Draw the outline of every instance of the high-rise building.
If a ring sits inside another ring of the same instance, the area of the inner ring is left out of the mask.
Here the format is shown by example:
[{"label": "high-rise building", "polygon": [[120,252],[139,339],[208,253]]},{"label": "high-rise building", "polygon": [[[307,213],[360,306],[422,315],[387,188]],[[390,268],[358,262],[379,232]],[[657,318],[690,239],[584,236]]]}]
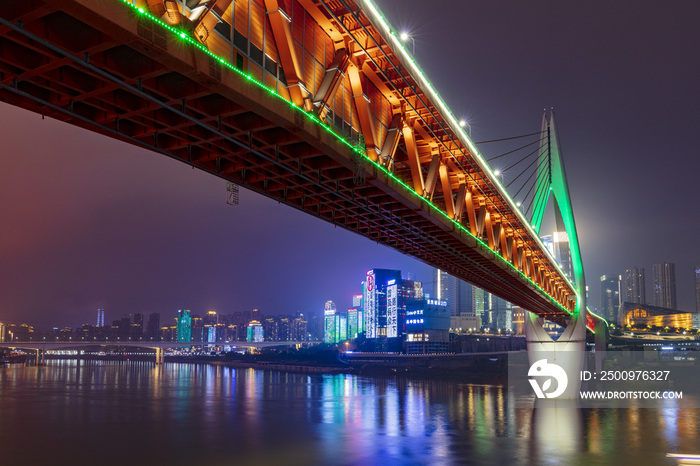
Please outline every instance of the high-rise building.
[{"label": "high-rise building", "polygon": [[5,342],[5,335],[6,329],[4,324],[0,322],[0,342]]},{"label": "high-rise building", "polygon": [[188,341],[192,341],[192,321],[190,313],[190,310],[178,310],[178,316],[176,320],[177,324],[177,341],[181,342]]},{"label": "high-rise building", "polygon": [[477,320],[479,324],[479,330],[484,323],[486,312],[491,309],[491,294],[477,287],[473,287],[472,294],[472,303],[473,315]]},{"label": "high-rise building", "polygon": [[143,333],[144,315],[140,313],[136,313],[134,314],[130,314],[131,320],[132,320],[131,325],[131,336],[137,337],[142,335]]},{"label": "high-rise building", "polygon": [[491,294],[491,307],[488,314],[488,327],[492,330],[500,330],[504,332],[510,330],[511,330],[513,321],[513,307],[511,303],[501,298]]},{"label": "high-rise building", "polygon": [[430,298],[441,300],[446,300],[448,308],[451,316],[458,316],[464,314],[469,315],[473,313],[472,302],[473,298],[472,295],[474,287],[466,282],[438,269],[433,270],[434,291]]},{"label": "high-rise building", "polygon": [[98,309],[97,312],[97,327],[104,327],[104,309]]},{"label": "high-rise building", "polygon": [[571,278],[573,275],[573,271],[572,260],[567,231],[554,231],[552,237],[553,241],[554,255],[555,259],[562,269],[563,272]]},{"label": "high-rise building", "polygon": [[146,332],[147,337],[154,339],[158,339],[160,335],[160,313],[151,313],[148,320]]},{"label": "high-rise building", "polygon": [[396,336],[398,332],[398,309],[396,301],[391,299],[398,294],[398,284],[401,280],[401,273],[397,270],[374,269],[367,272],[364,284],[364,306],[365,334],[368,339],[383,337]]},{"label": "high-rise building", "polygon": [[696,313],[700,313],[700,265],[695,267],[695,284],[696,304]]},{"label": "high-rise building", "polygon": [[601,307],[600,309],[603,317],[608,320],[617,321],[620,302],[620,286],[621,276],[604,275],[600,277],[601,285]]},{"label": "high-rise building", "polygon": [[421,353],[438,353],[447,351],[449,342],[450,315],[444,300],[428,299],[420,299],[407,303],[405,319],[406,337],[404,345],[406,352],[410,354]]},{"label": "high-rise building", "polygon": [[655,306],[664,307],[670,309],[677,309],[676,294],[675,263],[664,262],[653,266],[654,281],[654,302]]},{"label": "high-rise building", "polygon": [[629,267],[625,271],[621,288],[623,295],[621,295],[621,301],[640,304],[646,304],[645,283],[645,272],[644,268],[638,267]]},{"label": "high-rise building", "polygon": [[330,300],[325,303],[324,308],[324,334],[323,339],[324,343],[328,343],[332,344],[338,342],[337,328],[336,321],[336,304]]},{"label": "high-rise building", "polygon": [[204,325],[215,326],[218,322],[217,314],[216,311],[211,310],[207,312],[207,313],[203,319],[203,321]]},{"label": "high-rise building", "polygon": [[264,334],[263,327],[259,321],[253,320],[248,324],[247,329],[247,335],[246,341],[251,342],[264,342]]},{"label": "high-rise building", "polygon": [[351,308],[347,310],[348,326],[348,338],[351,339],[357,338],[358,335],[363,332],[362,325],[362,313],[356,308]]},{"label": "high-rise building", "polygon": [[543,244],[547,249],[566,275],[572,278],[573,274],[572,260],[567,231],[554,231],[551,235],[547,235],[540,238]]},{"label": "high-rise building", "polygon": [[359,294],[357,295],[353,295],[353,302],[352,306],[356,308],[360,308],[362,305],[363,294]]},{"label": "high-rise building", "polygon": [[448,273],[436,268],[437,269],[433,269],[433,294],[431,298],[439,300],[448,300],[450,292],[450,285],[451,277]]}]

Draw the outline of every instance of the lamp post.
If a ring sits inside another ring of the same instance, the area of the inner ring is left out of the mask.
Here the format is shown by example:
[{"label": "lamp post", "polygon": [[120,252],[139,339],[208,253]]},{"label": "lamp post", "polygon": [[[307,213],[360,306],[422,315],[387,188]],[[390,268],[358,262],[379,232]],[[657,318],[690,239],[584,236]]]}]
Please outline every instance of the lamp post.
[{"label": "lamp post", "polygon": [[400,39],[404,42],[411,40],[412,44],[412,52],[415,56],[415,40],[408,32],[404,31],[400,33]]}]

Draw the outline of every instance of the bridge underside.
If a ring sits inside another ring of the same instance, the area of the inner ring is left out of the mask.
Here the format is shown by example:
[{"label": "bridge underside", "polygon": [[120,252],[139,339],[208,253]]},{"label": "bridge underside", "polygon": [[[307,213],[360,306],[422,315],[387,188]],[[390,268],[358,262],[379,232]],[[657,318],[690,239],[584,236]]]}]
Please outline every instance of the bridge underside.
[{"label": "bridge underside", "polygon": [[133,11],[116,1],[90,2],[86,0],[10,0],[0,10],[0,100],[174,158],[331,223],[398,250],[467,281],[550,320],[565,324],[569,314],[509,263],[482,242],[460,229],[430,203],[355,151],[295,107],[173,36],[150,21],[140,20]]}]

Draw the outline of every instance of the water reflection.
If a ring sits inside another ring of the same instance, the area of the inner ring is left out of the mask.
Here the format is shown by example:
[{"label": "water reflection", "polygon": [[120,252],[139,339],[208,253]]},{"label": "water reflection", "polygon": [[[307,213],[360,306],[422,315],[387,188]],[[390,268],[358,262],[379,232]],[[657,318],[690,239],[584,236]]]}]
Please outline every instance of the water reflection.
[{"label": "water reflection", "polygon": [[634,408],[628,409],[533,409],[532,400],[515,399],[501,386],[474,385],[442,380],[415,380],[403,378],[370,378],[344,374],[314,375],[203,365],[84,361],[50,361],[46,367],[7,367],[0,370],[0,436],[3,446],[1,464],[44,464],[77,455],[80,460],[71,464],[299,464],[334,464],[425,463],[437,461],[465,464],[573,464],[664,463],[666,452],[698,453],[698,410],[683,410],[676,401],[663,409]]}]

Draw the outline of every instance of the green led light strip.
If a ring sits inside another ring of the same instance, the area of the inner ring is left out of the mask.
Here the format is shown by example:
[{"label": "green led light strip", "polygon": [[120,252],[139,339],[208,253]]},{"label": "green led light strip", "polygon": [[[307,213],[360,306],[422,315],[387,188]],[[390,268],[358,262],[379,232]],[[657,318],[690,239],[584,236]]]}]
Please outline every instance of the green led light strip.
[{"label": "green led light strip", "polygon": [[[466,233],[487,249],[493,252],[495,256],[514,270],[524,279],[543,293],[556,306],[569,315],[573,314],[557,301],[542,288],[494,250],[486,243],[472,234],[470,230],[466,228],[429,200],[418,194],[415,190],[367,155],[362,143],[354,145],[346,138],[337,132],[327,123],[322,121],[314,114],[309,112],[289,101],[272,89],[235,67],[223,58],[216,55],[185,32],[166,23],[153,15],[148,11],[133,4],[131,0],[119,0],[140,16],[147,18],[174,34],[178,38],[195,47],[218,62],[274,96],[282,100],[334,136],[353,151],[361,155],[374,166],[397,182],[409,192],[433,208],[460,230]],[[413,60],[403,48],[402,44],[389,29],[390,34],[402,52],[409,60],[424,81],[429,90],[437,97],[438,102],[457,128],[459,127],[454,117],[427,80],[417,67]],[[497,182],[500,190],[505,191],[489,168],[464,132],[460,129],[459,134],[464,136],[477,157],[480,165]],[[506,193],[505,197],[515,212],[522,217],[520,212]],[[541,249],[546,250],[528,222],[524,221],[542,247]],[[559,269],[562,275],[571,286],[575,294],[575,288],[563,272]],[[371,9],[375,7],[368,0],[364,0]],[[591,313],[600,319],[605,320],[595,314]]]}]

